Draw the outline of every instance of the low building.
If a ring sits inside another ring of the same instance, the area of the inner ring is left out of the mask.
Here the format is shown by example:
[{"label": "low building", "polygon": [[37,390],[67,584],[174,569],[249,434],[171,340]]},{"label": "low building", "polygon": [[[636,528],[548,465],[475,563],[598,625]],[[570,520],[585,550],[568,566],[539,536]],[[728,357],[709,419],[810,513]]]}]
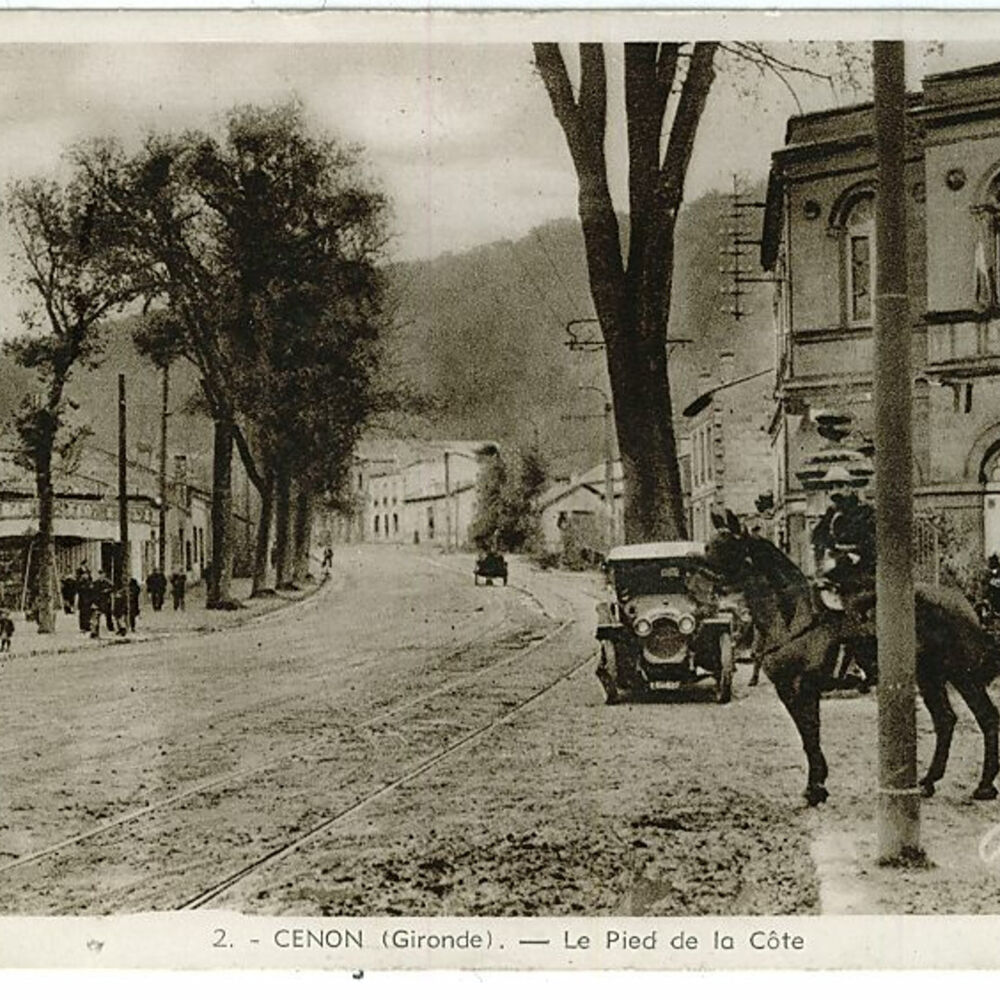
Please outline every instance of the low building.
[{"label": "low building", "polygon": [[[603,462],[584,472],[554,484],[539,498],[540,526],[545,550],[567,554],[571,559],[582,551],[604,553],[608,550],[608,506],[606,500],[606,468]],[[621,462],[616,460],[613,465],[613,479],[615,524],[612,546],[624,538],[624,483]]]},{"label": "low building", "polygon": [[[112,453],[89,447],[78,456],[71,470],[56,463],[52,473],[55,498],[54,534],[56,579],[74,575],[81,563],[86,562],[93,573],[100,571],[112,576],[119,537],[119,515],[116,458]],[[0,451],[0,603],[7,607],[23,609],[31,604],[38,531],[38,506],[33,473],[15,461],[14,451]],[[180,569],[192,584],[200,580],[211,561],[210,493],[187,482],[186,462],[177,456],[174,479],[167,487],[167,575]],[[160,496],[156,471],[138,462],[128,461],[129,562],[131,575],[142,582],[158,564]]]},{"label": "low building", "polygon": [[484,461],[499,454],[498,445],[489,441],[394,439],[368,439],[358,446],[351,476],[353,513],[330,518],[330,539],[343,543],[364,542],[423,544],[459,548],[469,545],[469,531],[475,516],[478,484]]}]

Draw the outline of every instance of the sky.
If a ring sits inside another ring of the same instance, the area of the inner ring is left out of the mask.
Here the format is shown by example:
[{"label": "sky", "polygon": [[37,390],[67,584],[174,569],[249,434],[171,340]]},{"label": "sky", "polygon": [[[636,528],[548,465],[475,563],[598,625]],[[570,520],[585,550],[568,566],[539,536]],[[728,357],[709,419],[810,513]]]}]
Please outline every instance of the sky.
[{"label": "sky", "polygon": [[[548,219],[576,216],[576,183],[566,146],[532,62],[529,44],[409,42],[399,44],[274,42],[270,44],[214,43],[121,43],[0,44],[0,184],[31,174],[58,174],[63,153],[73,143],[92,136],[113,134],[132,144],[149,130],[217,129],[224,112],[236,103],[300,99],[316,127],[364,148],[369,175],[389,193],[393,210],[393,256],[399,259],[427,258],[500,239],[519,237]],[[766,175],[772,151],[782,145],[786,119],[799,109],[781,82],[722,64],[700,128],[686,191],[687,198],[731,185],[733,171],[755,179]],[[621,116],[621,49],[609,45],[609,159],[613,194],[624,205],[624,134]],[[909,46],[911,85],[925,72],[1000,60],[1000,43],[991,45],[948,44],[943,53],[924,59],[922,46]],[[797,98],[806,111],[867,96],[803,78],[796,83]],[[802,57],[802,48],[786,44],[777,51],[793,60]]]}]

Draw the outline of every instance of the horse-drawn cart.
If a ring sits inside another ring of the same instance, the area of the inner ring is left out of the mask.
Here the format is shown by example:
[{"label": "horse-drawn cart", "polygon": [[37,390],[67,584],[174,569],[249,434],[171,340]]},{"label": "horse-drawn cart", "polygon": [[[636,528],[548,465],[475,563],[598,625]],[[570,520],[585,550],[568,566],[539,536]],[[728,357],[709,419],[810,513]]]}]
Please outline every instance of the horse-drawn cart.
[{"label": "horse-drawn cart", "polygon": [[690,684],[710,678],[714,682],[717,703],[730,701],[735,667],[734,634],[743,623],[736,611],[719,607],[703,563],[705,545],[695,542],[668,542],[614,547],[605,562],[609,598],[597,606],[597,637],[602,648],[598,674],[610,705],[646,693],[655,685],[663,683]]}]

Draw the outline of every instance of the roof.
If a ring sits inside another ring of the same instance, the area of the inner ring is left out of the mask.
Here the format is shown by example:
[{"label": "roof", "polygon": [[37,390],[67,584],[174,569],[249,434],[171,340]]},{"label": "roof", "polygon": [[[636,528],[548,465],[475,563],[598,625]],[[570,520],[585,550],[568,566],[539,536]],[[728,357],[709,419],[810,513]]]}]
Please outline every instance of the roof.
[{"label": "roof", "polygon": [[413,438],[372,438],[364,438],[356,447],[355,456],[358,461],[373,464],[392,465],[392,470],[384,470],[384,474],[424,461],[439,461],[445,452],[476,457],[499,453],[499,447],[496,442],[485,440],[429,440]]},{"label": "roof", "polygon": [[608,555],[607,562],[615,562],[679,558],[704,558],[706,548],[705,543],[689,541],[674,541],[672,542],[658,542],[624,545],[613,548]]},{"label": "roof", "polygon": [[[570,480],[558,482],[545,491],[539,499],[539,508],[545,509],[569,494],[580,488],[588,489],[598,495],[603,499],[605,482],[605,463],[603,462],[580,474],[574,475]],[[623,471],[621,462],[617,460],[613,464],[613,478],[616,496],[621,493],[623,482]]]}]

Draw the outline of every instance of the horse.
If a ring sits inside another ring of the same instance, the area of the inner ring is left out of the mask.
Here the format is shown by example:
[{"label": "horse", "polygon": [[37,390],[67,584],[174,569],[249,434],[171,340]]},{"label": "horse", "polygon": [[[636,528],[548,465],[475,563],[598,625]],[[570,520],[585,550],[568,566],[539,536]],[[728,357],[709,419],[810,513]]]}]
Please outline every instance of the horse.
[{"label": "horse", "polygon": [[[864,621],[875,597],[868,596],[868,607],[831,615],[817,601],[807,578],[791,559],[765,538],[747,533],[730,510],[725,519],[712,515],[717,532],[707,543],[705,561],[710,571],[731,588],[742,591],[761,637],[761,665],[798,729],[809,766],[805,797],[811,807],[826,801],[828,767],[820,745],[820,694],[830,683],[841,646],[871,640],[871,626]],[[981,777],[971,797],[976,800],[993,800],[999,794],[994,782],[1000,769],[998,757],[998,712],[986,688],[1000,672],[996,647],[962,594],[952,589],[918,584],[915,589],[916,619],[916,680],[921,697],[931,716],[936,738],[932,760],[920,784],[923,796],[931,797],[946,768],[956,717],[946,690],[949,683],[967,703],[983,734],[984,750]]]}]

